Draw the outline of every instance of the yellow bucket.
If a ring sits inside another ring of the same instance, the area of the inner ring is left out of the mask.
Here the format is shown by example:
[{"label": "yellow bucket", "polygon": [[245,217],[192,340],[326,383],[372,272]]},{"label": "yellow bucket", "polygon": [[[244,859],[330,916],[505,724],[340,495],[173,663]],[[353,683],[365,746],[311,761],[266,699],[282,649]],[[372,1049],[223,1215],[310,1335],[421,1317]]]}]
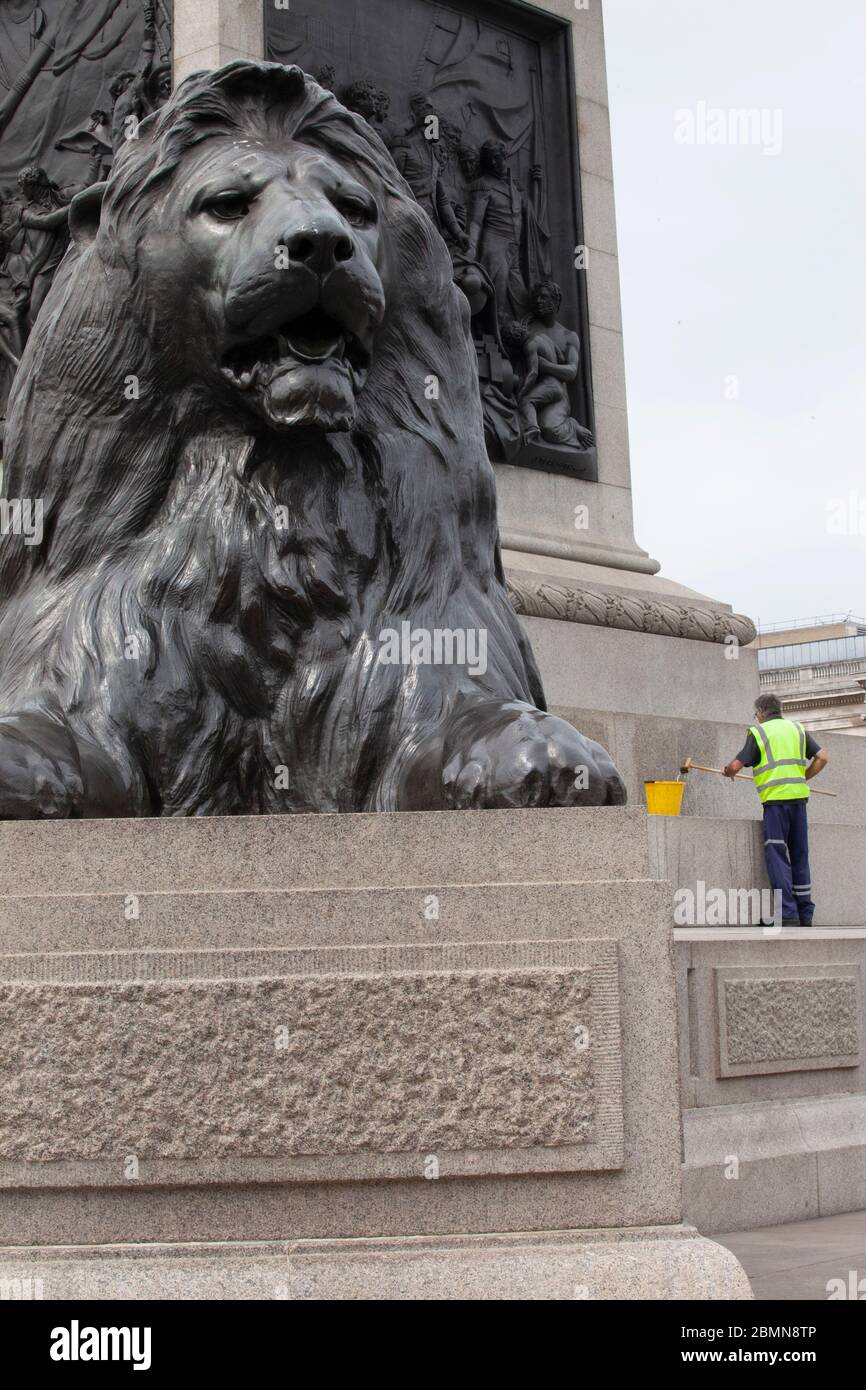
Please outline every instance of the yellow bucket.
[{"label": "yellow bucket", "polygon": [[685,782],[657,781],[646,781],[644,785],[648,814],[661,815],[679,816],[681,809]]}]

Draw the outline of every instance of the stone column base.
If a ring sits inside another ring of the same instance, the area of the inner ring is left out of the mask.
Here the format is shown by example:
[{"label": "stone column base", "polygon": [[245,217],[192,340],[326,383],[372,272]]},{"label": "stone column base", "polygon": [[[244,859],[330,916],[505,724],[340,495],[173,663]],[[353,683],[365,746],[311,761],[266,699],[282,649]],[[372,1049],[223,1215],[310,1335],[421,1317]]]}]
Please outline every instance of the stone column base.
[{"label": "stone column base", "polygon": [[750,1284],[733,1254],[684,1225],[605,1230],[483,1234],[457,1237],[419,1237],[283,1242],[0,1248],[0,1282],[11,1298],[57,1300],[194,1300],[401,1301],[750,1300]]}]

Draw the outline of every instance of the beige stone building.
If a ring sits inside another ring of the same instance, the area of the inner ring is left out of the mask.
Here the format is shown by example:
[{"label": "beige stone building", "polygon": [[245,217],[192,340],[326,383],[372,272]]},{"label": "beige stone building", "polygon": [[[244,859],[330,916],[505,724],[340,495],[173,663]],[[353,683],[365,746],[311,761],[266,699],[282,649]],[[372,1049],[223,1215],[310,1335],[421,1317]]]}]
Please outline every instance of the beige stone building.
[{"label": "beige stone building", "polygon": [[813,732],[831,731],[866,737],[866,620],[847,615],[836,615],[761,627],[753,646],[758,649],[761,691],[773,691],[781,697],[785,714],[797,719]]}]

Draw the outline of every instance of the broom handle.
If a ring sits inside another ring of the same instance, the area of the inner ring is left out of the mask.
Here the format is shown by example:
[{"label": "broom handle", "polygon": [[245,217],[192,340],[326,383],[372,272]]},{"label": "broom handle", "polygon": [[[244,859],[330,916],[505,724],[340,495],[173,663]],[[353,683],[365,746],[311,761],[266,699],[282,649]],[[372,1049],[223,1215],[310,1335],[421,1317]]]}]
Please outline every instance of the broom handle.
[{"label": "broom handle", "polygon": [[[703,766],[693,762],[689,764],[689,770],[698,770],[721,775],[725,775],[723,769]],[[810,793],[814,794],[835,797],[839,794],[832,791],[819,789],[810,787]],[[754,778],[742,772],[736,774],[736,778],[753,782]]]}]

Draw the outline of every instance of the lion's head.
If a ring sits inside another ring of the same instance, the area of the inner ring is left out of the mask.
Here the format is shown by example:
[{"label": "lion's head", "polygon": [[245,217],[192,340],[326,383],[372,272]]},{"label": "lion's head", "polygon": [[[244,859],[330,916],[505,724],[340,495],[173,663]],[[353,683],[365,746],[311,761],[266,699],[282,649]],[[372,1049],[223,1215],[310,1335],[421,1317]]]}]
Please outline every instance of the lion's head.
[{"label": "lion's head", "polygon": [[[52,547],[74,512],[75,527],[67,542],[80,555],[83,507],[99,495],[126,535],[161,504],[183,443],[205,433],[253,439],[283,437],[283,467],[290,468],[302,438],[357,431],[376,439],[402,433],[425,439],[440,457],[456,445],[483,491],[493,495],[485,457],[467,305],[454,284],[448,251],[370,126],[297,68],[241,62],[189,77],[121,150],[108,181],[79,195],[70,211],[73,243],[29,342],[10,405],[7,490],[13,495],[42,496],[53,514]],[[91,545],[106,543],[105,515]]]},{"label": "lion's head", "polygon": [[[154,344],[173,374],[197,381],[223,408],[229,399],[276,430],[308,426],[326,432],[350,429],[357,419],[357,398],[368,378],[377,335],[385,315],[389,264],[387,188],[379,160],[374,170],[369,143],[354,124],[336,120],[337,104],[292,69],[257,73],[257,93],[250,94],[248,76],[241,65],[215,81],[209,76],[193,79],[141,140],[132,143],[106,196],[94,251],[106,262],[116,247],[145,290]],[[134,215],[142,200],[147,211],[143,223]]]},{"label": "lion's head", "polygon": [[440,302],[444,265],[385,150],[370,128],[296,68],[236,63],[215,73],[198,74],[183,83],[167,106],[126,145],[103,195],[84,194],[72,216],[80,242],[93,235],[92,255],[108,267],[121,261],[127,268],[144,323],[173,383],[196,381],[223,407],[227,396],[270,427],[345,430],[353,426],[391,294],[396,293],[402,241],[424,241]]}]

